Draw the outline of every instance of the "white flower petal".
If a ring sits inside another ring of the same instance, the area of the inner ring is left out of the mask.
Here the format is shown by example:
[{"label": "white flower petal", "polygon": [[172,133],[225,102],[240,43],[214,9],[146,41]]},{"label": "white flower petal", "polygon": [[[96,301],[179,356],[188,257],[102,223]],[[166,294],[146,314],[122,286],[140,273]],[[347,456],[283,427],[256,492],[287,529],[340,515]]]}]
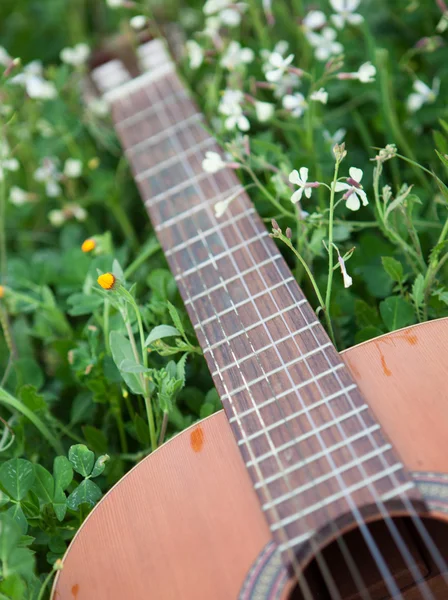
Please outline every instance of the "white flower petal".
[{"label": "white flower petal", "polygon": [[295,204],[301,201],[302,196],[304,187],[300,187],[297,191],[295,191],[291,197],[291,202]]},{"label": "white flower petal", "polygon": [[353,187],[346,183],[337,181],[335,184],[335,192],[338,192],[347,190]]},{"label": "white flower petal", "polygon": [[360,189],[356,189],[356,193],[361,200],[363,205],[365,206],[368,205],[368,201],[367,196],[364,190]]},{"label": "white flower petal", "polygon": [[312,193],[312,189],[311,187],[307,187],[304,192],[306,197],[309,198],[311,197]]},{"label": "white flower petal", "polygon": [[301,167],[299,170],[300,177],[303,183],[307,182],[308,178],[309,171],[307,167]]},{"label": "white flower petal", "polygon": [[363,175],[363,171],[360,169],[355,167],[351,167],[349,170],[350,177],[359,183],[362,179]]},{"label": "white flower petal", "polygon": [[299,174],[297,170],[293,170],[289,175],[289,181],[294,184],[300,185],[302,183],[300,179]]},{"label": "white flower petal", "polygon": [[359,210],[359,209],[361,205],[360,201],[356,193],[353,192],[346,201],[346,205],[350,210],[355,211]]},{"label": "white flower petal", "polygon": [[419,110],[422,106],[423,105],[425,100],[424,96],[421,95],[417,93],[411,93],[407,100],[407,108],[409,112],[415,112]]}]

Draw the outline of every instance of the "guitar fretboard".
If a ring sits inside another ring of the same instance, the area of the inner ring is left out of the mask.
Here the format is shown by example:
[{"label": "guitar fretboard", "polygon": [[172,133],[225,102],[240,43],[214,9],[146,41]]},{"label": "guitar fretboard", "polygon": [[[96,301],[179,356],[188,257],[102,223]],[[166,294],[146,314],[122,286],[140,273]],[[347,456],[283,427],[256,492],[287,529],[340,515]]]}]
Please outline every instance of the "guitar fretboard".
[{"label": "guitar fretboard", "polygon": [[[156,69],[108,93],[116,128],[132,168],[137,183],[191,319],[245,463],[280,550],[285,553],[300,546],[324,525],[353,513],[353,506],[386,503],[404,493],[414,495],[413,485],[358,390],[351,375],[307,301],[234,172],[226,169],[214,174],[205,173],[201,166],[206,151],[221,152],[215,141],[204,128],[202,116],[159,42],[151,42]],[[223,217],[216,218],[214,204],[235,197]]]}]

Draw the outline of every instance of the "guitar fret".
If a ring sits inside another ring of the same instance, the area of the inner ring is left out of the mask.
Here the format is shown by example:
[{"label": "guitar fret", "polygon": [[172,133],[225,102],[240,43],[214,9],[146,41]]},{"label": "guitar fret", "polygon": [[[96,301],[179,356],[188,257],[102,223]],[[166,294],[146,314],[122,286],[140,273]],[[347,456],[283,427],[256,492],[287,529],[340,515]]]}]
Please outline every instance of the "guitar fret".
[{"label": "guitar fret", "polygon": [[[267,400],[259,404],[255,407],[253,407],[239,413],[238,418],[234,417],[230,418],[228,422],[232,423],[274,402],[291,393],[295,392],[296,388],[295,386],[278,395]],[[347,394],[348,393],[357,387],[355,383],[351,385],[323,398],[323,399],[307,406],[307,408],[302,411],[303,413],[323,405],[343,394]]]},{"label": "guitar fret", "polygon": [[[352,417],[369,408],[367,404],[364,404],[350,411],[331,421],[327,422],[320,426],[315,428],[311,431],[297,438],[291,440],[275,448],[275,450],[267,452],[246,463],[246,466],[253,466],[291,447],[314,436],[318,433],[336,425]],[[243,443],[247,443],[246,439],[243,439]]]},{"label": "guitar fret", "polygon": [[103,98],[109,103],[115,102],[125,96],[129,96],[130,94],[167,75],[175,70],[174,64],[172,62],[168,62],[150,71],[145,73],[127,81],[119,86],[108,91],[103,94]]},{"label": "guitar fret", "polygon": [[263,488],[277,480],[283,478],[287,475],[297,470],[331,454],[336,451],[355,442],[364,437],[370,436],[373,433],[380,430],[380,425],[376,424],[350,437],[346,438],[342,441],[330,446],[323,450],[299,462],[284,469],[280,472],[265,479],[260,479],[254,486],[255,489]]},{"label": "guitar fret", "polygon": [[[265,350],[276,347],[279,344],[295,337],[305,330],[308,330],[320,323],[319,321],[315,321],[303,328],[295,329],[295,330],[280,338],[275,340],[255,351],[237,360],[227,364],[223,368],[212,371],[212,376],[218,375],[233,367],[238,366],[247,360],[255,358]],[[279,286],[291,280],[295,281],[294,276],[277,285]],[[274,289],[278,286],[275,286],[268,289]],[[264,291],[259,294],[264,294],[267,292]],[[258,294],[252,297],[258,297]],[[231,418],[230,422],[232,422]]]},{"label": "guitar fret", "polygon": [[399,470],[403,469],[403,464],[399,462],[369,477],[364,479],[358,483],[346,487],[340,491],[333,494],[306,508],[302,511],[291,515],[277,522],[270,526],[270,531],[275,531],[284,527],[289,524],[310,514],[323,507],[336,501],[381,479],[388,477]]},{"label": "guitar fret", "polygon": [[262,505],[262,509],[266,511],[314,487],[314,486],[324,482],[361,464],[386,452],[392,448],[392,444],[387,444],[375,449],[370,452],[343,465],[330,472],[315,479],[287,493],[280,496],[269,502]]},{"label": "guitar fret", "polygon": [[[179,213],[175,216],[165,220],[161,223],[155,226],[155,231],[159,232],[174,225],[200,211],[205,209],[213,203],[219,199],[224,198],[228,196],[229,192],[226,191],[214,198],[205,201],[198,204],[183,212]],[[236,188],[231,188],[236,190],[239,189],[243,190],[240,185],[235,187]],[[188,299],[184,301],[186,305],[189,301]],[[251,212],[256,212],[253,208]]]},{"label": "guitar fret", "polygon": [[125,151],[126,154],[133,154],[136,150],[139,151],[143,149],[147,149],[154,145],[159,143],[167,138],[173,136],[176,132],[180,131],[185,127],[197,121],[202,121],[204,116],[200,113],[196,113],[174,124],[158,134],[150,137],[143,141],[128,147]]},{"label": "guitar fret", "polygon": [[[272,291],[281,287],[290,282],[295,281],[294,277],[290,277],[272,286],[253,295],[249,298],[245,299],[234,305],[217,313],[213,316],[201,321],[201,325],[205,325],[213,321],[217,318],[225,315],[239,308],[244,305],[265,295]],[[283,340],[277,340],[278,343]],[[197,325],[194,326],[197,328]]]},{"label": "guitar fret", "polygon": [[253,243],[265,237],[269,236],[268,231],[257,233],[257,235],[245,240],[239,244],[234,245],[223,252],[220,253],[207,260],[197,264],[193,267],[185,271],[181,274],[175,276],[176,281],[182,280],[189,275],[198,271],[206,266],[216,264],[216,260],[217,261],[223,258],[229,257],[232,253]]},{"label": "guitar fret", "polygon": [[[211,287],[206,291],[201,292],[194,296],[185,300],[184,302],[186,305],[195,303],[199,299],[207,296],[211,293],[217,290],[238,279],[242,278],[263,266],[276,261],[283,258],[280,254],[274,256],[269,258],[262,261],[256,265],[245,270],[241,271],[236,275],[216,285]],[[204,352],[208,350],[205,348]]]},{"label": "guitar fret", "polygon": [[171,165],[175,165],[184,159],[193,155],[198,151],[211,146],[216,146],[216,141],[210,137],[190,148],[166,160],[161,162],[154,166],[142,172],[135,176],[135,181],[144,181],[147,177],[152,176]]},{"label": "guitar fret", "polygon": [[159,203],[164,200],[165,200],[174,194],[192,185],[195,185],[208,178],[214,176],[210,174],[205,172],[197,175],[182,182],[175,186],[170,187],[169,189],[154,196],[144,199],[145,206],[150,203],[155,204]]},{"label": "guitar fret", "polygon": [[185,89],[173,93],[168,96],[163,100],[154,104],[142,110],[137,112],[130,116],[117,122],[115,126],[118,130],[123,129],[128,126],[136,123],[163,108],[166,104],[170,104],[184,98],[188,98],[189,96]]},{"label": "guitar fret", "polygon": [[[206,232],[206,236],[208,236],[219,231],[223,226],[230,224],[234,224],[256,212],[254,208],[251,207],[227,221],[210,228]],[[166,251],[165,255],[169,257],[179,251],[187,248],[195,243],[199,241],[203,238],[203,234],[200,234],[191,238],[186,241],[176,245]],[[203,321],[204,324],[208,321]],[[210,201],[214,203],[214,200]]]},{"label": "guitar fret", "polygon": [[208,351],[209,352],[217,348],[223,344],[228,342],[248,332],[255,328],[268,322],[276,317],[280,316],[285,313],[297,307],[302,303],[306,302],[306,300],[303,300],[299,303],[295,302],[295,303],[273,314],[266,318],[256,322],[242,330],[231,335],[227,337],[223,340],[221,340],[209,346],[204,349],[204,353]]},{"label": "guitar fret", "polygon": [[[281,366],[267,372],[253,380],[250,381],[246,384],[232,390],[231,395],[235,395],[240,392],[246,389],[247,386],[250,386],[264,380],[281,371],[302,361],[325,348],[332,345],[331,343],[328,343],[323,346],[320,346],[310,351],[305,354],[301,355],[290,361],[281,365]],[[264,430],[252,435],[245,439],[247,442],[268,430]],[[243,443],[241,439],[238,443],[239,444]],[[223,395],[222,398],[228,397],[229,396]],[[281,423],[277,423],[273,426],[277,426]]]}]

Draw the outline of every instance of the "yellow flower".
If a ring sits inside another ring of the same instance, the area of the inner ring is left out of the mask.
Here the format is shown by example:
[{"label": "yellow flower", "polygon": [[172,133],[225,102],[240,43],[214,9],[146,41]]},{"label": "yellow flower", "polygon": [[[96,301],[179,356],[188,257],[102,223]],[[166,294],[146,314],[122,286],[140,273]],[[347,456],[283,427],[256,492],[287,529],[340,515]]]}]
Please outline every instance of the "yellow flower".
[{"label": "yellow flower", "polygon": [[96,246],[96,243],[94,239],[90,238],[84,241],[81,247],[82,251],[86,253],[88,253],[94,250]]},{"label": "yellow flower", "polygon": [[2,299],[4,297],[5,293],[5,287],[2,285],[0,285],[0,299]]},{"label": "yellow flower", "polygon": [[108,272],[103,274],[98,277],[97,281],[100,286],[106,290],[112,290],[116,282],[116,278],[115,277],[112,273]]}]

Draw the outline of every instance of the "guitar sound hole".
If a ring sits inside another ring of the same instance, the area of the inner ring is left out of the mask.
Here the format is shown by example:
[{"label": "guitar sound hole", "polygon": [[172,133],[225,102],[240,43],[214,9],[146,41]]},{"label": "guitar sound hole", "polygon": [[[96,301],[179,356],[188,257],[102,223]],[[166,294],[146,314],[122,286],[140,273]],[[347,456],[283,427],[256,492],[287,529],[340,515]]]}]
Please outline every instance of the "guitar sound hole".
[{"label": "guitar sound hole", "polygon": [[[443,575],[438,569],[430,551],[410,518],[394,518],[393,520],[412,558],[412,562],[427,584],[435,600],[444,600],[448,599],[448,585],[445,580],[448,576],[448,571]],[[420,591],[419,586],[396,544],[386,524],[382,521],[377,521],[367,525],[404,600],[423,600],[426,596]],[[393,597],[360,531],[355,529],[342,536],[343,541],[356,566],[368,592],[367,598],[374,600],[385,600]],[[342,600],[363,600],[358,586],[351,573],[339,543],[334,541],[323,549],[321,556],[330,573]],[[318,561],[315,557],[305,570],[304,575],[309,586],[313,600],[333,600],[334,596],[326,582]],[[444,560],[448,563],[448,523],[426,518],[422,521]],[[290,600],[303,600],[307,599],[298,584],[290,595]]]}]

